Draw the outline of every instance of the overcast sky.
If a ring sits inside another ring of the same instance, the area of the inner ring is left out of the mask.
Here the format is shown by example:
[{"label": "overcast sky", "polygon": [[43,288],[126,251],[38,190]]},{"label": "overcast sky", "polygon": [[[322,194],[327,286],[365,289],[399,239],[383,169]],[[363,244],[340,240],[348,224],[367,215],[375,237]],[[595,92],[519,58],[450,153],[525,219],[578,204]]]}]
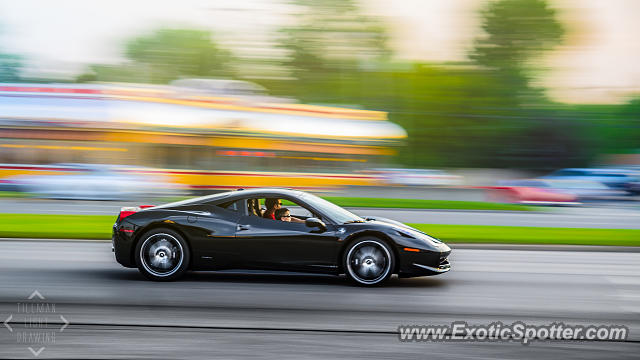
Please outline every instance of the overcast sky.
[{"label": "overcast sky", "polygon": [[[266,42],[270,39],[270,32],[292,19],[286,16],[289,8],[279,0],[198,0],[163,1],[140,0],[0,0],[0,47],[5,51],[21,54],[29,60],[29,75],[45,73],[56,76],[66,76],[81,71],[87,63],[119,62],[122,58],[121,52],[123,41],[133,35],[143,33],[160,26],[199,27],[214,30],[222,40],[229,43]],[[550,3],[559,10],[559,19],[568,26],[569,32],[565,43],[544,61],[549,69],[541,83],[551,88],[549,94],[558,100],[572,102],[620,102],[633,93],[640,94],[640,42],[637,37],[640,32],[640,0],[555,0]],[[362,0],[365,12],[382,17],[391,30],[392,44],[400,58],[439,61],[462,60],[479,30],[479,22],[476,13],[486,0]]]}]

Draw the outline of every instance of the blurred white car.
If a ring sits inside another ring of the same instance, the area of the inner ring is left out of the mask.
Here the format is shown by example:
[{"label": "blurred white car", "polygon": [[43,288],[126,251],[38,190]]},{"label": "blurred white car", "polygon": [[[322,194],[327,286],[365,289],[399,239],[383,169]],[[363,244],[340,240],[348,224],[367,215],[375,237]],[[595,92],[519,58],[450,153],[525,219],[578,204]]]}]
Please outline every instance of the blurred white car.
[{"label": "blurred white car", "polygon": [[149,175],[136,174],[135,168],[115,165],[89,164],[55,164],[59,167],[67,169],[73,174],[53,175],[25,175],[10,177],[3,180],[12,184],[16,190],[33,194],[39,197],[61,199],[102,200],[125,200],[155,197],[176,196],[181,194],[180,188],[174,184],[166,181],[160,177],[149,177]]},{"label": "blurred white car", "polygon": [[602,168],[569,168],[567,169],[561,169],[541,178],[542,179],[570,181],[572,180],[581,181],[588,181],[601,183],[612,189],[621,190],[625,190],[631,182],[640,181],[640,172],[628,169]]},{"label": "blurred white car", "polygon": [[462,178],[456,175],[452,175],[442,170],[428,169],[413,169],[391,168],[380,168],[378,169],[372,169],[368,172],[378,176],[382,182],[392,185],[419,186],[449,186],[460,185],[462,182]]}]

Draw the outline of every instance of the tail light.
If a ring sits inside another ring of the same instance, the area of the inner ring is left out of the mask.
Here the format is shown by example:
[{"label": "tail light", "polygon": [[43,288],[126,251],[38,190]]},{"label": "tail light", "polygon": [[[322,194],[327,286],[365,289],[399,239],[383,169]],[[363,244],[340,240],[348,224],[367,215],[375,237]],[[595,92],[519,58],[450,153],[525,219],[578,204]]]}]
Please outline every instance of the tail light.
[{"label": "tail light", "polygon": [[141,206],[133,207],[122,207],[120,211],[119,218],[121,220],[143,209],[154,207],[154,205],[139,205]]}]

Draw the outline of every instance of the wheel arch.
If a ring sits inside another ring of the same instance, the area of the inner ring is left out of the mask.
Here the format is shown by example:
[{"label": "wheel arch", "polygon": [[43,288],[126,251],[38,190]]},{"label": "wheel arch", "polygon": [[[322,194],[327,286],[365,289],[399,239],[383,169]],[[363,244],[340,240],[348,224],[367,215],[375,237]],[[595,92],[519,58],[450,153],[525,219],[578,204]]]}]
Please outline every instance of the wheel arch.
[{"label": "wheel arch", "polygon": [[386,234],[383,232],[372,230],[363,230],[350,235],[345,239],[343,244],[339,252],[337,261],[339,273],[344,273],[345,271],[343,264],[343,258],[346,251],[351,244],[357,240],[361,238],[369,236],[371,237],[375,237],[387,244],[390,248],[396,260],[392,272],[393,274],[397,273],[400,268],[400,260],[399,253],[394,241]]},{"label": "wheel arch", "polygon": [[[152,230],[157,229],[168,229],[175,232],[181,236],[186,243],[188,247],[189,252],[193,254],[192,246],[189,239],[181,229],[173,224],[162,222],[153,222],[141,228],[135,236],[131,247],[130,260],[134,265],[136,262],[136,256],[135,252],[139,241],[141,241],[143,235]],[[188,267],[190,268],[193,261],[193,256],[190,257],[190,262]]]}]

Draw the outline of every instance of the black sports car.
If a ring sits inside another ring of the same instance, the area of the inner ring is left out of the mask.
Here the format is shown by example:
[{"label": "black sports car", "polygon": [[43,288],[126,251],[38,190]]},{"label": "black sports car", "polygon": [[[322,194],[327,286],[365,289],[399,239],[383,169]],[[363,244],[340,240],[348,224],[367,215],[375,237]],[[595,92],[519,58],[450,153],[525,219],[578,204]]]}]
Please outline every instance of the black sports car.
[{"label": "black sports car", "polygon": [[[444,243],[424,233],[396,221],[385,219],[364,219],[336,205],[314,195],[297,190],[268,188],[226,192],[152,207],[146,206],[122,209],[113,227],[113,248],[117,261],[125,267],[137,267],[148,279],[161,281],[174,280],[188,270],[253,269],[344,274],[357,283],[363,285],[378,285],[395,273],[402,277],[410,277],[440,274],[450,270],[448,259],[451,249]],[[280,219],[289,221],[274,220],[273,212],[284,205],[290,210]],[[269,203],[272,209],[262,210],[261,204]]]}]

